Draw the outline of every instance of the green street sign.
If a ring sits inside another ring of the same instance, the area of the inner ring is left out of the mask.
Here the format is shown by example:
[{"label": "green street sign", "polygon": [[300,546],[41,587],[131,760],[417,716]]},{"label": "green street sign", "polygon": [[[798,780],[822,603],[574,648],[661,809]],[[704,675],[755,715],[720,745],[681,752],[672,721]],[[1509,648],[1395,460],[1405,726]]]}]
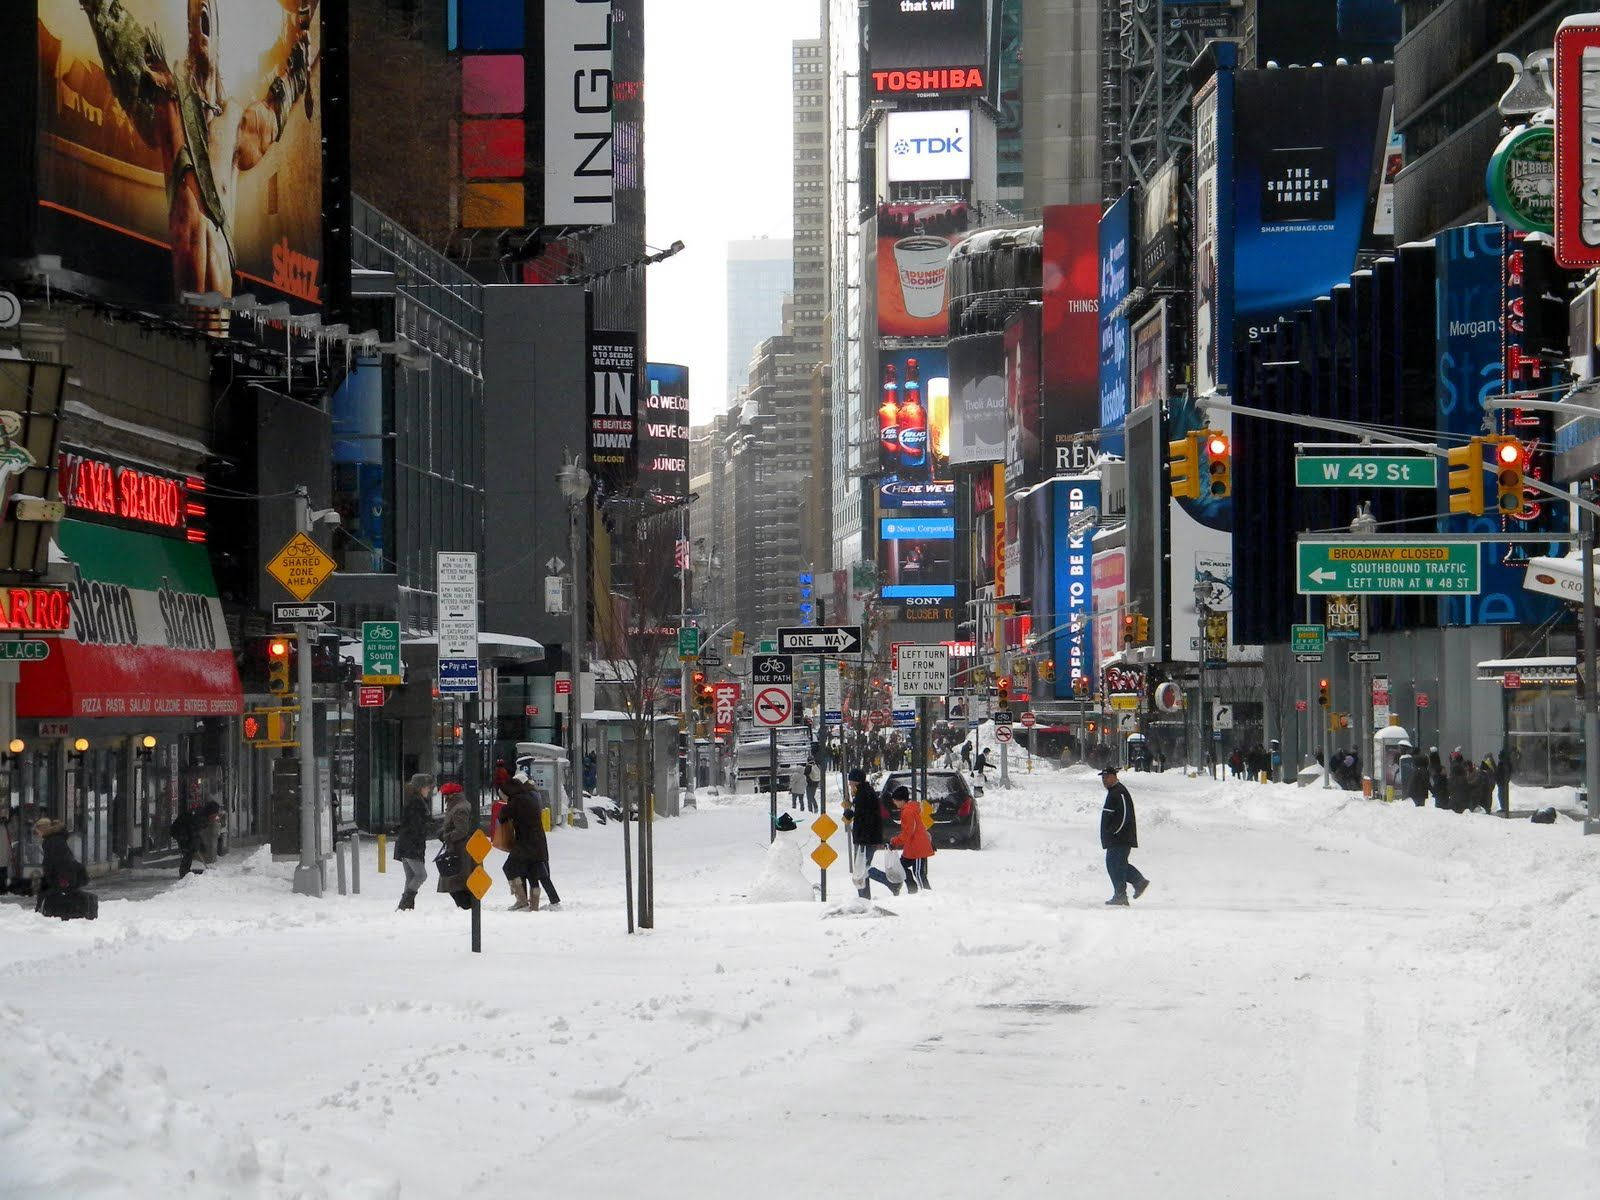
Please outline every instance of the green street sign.
[{"label": "green street sign", "polygon": [[400,623],[396,621],[368,621],[362,623],[362,682],[366,684],[397,686],[403,683],[401,655]]},{"label": "green street sign", "polygon": [[1431,489],[1437,487],[1437,460],[1431,456],[1400,455],[1309,455],[1298,457],[1295,463],[1296,487],[1381,487]]},{"label": "green street sign", "polygon": [[1299,624],[1291,626],[1291,651],[1296,654],[1305,654],[1320,655],[1325,653],[1326,630],[1323,624]]},{"label": "green street sign", "polygon": [[700,640],[700,631],[698,627],[692,626],[684,626],[679,628],[677,636],[678,652],[680,659],[692,659],[698,655]]},{"label": "green street sign", "polygon": [[36,661],[48,658],[50,651],[50,646],[48,642],[40,640],[0,641],[0,661]]},{"label": "green street sign", "polygon": [[1325,541],[1301,539],[1297,547],[1297,587],[1300,594],[1477,594],[1480,590],[1480,546],[1474,543],[1423,543],[1345,540]]}]

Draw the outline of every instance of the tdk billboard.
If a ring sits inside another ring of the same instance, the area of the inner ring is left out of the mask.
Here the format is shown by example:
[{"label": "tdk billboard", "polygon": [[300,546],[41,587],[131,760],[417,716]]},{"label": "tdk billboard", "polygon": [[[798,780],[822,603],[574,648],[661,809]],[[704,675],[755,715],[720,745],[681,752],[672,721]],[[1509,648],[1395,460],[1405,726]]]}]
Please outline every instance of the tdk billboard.
[{"label": "tdk billboard", "polygon": [[889,112],[884,137],[887,148],[887,178],[890,183],[930,181],[965,181],[971,178],[971,113],[966,110]]}]

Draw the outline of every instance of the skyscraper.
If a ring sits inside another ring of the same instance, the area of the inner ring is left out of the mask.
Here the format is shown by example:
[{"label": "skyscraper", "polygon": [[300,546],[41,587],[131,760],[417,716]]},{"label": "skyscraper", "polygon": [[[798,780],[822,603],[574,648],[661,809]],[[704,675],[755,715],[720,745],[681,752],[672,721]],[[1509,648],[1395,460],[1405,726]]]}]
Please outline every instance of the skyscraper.
[{"label": "skyscraper", "polygon": [[794,255],[792,239],[764,237],[728,243],[727,292],[727,358],[726,398],[730,405],[747,385],[747,372],[756,348],[766,339],[779,333],[782,326],[782,306],[794,285]]}]

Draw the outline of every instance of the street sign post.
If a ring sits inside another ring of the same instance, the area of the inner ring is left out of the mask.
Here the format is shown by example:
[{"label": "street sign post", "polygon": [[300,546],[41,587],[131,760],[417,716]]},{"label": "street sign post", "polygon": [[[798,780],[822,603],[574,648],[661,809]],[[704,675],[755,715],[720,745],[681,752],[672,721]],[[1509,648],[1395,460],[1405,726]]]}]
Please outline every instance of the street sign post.
[{"label": "street sign post", "polygon": [[949,690],[949,648],[942,645],[900,645],[894,671],[894,693],[906,697],[945,697]]},{"label": "street sign post", "polygon": [[1329,488],[1378,487],[1432,489],[1437,486],[1437,460],[1430,455],[1304,455],[1297,458],[1295,464],[1296,486]]},{"label": "street sign post", "polygon": [[397,686],[403,684],[400,627],[398,621],[367,621],[362,623],[362,684]]},{"label": "street sign post", "polygon": [[1382,654],[1377,651],[1350,651],[1347,655],[1348,662],[1354,664],[1382,662]]},{"label": "street sign post", "polygon": [[1297,545],[1297,583],[1300,594],[1477,594],[1480,590],[1480,546],[1472,543],[1438,542],[1389,542],[1346,539],[1320,541],[1302,538]]},{"label": "street sign post", "polygon": [[266,565],[266,571],[299,601],[305,601],[323,584],[336,567],[335,561],[304,533],[296,533]]},{"label": "street sign post", "polygon": [[307,603],[296,603],[274,602],[272,606],[272,623],[276,625],[313,624],[338,624],[338,610],[335,604],[319,601]]},{"label": "street sign post", "polygon": [[996,742],[1005,745],[1010,744],[1013,739],[1013,730],[1010,724],[1001,725],[997,724],[994,731],[994,735]]},{"label": "street sign post", "polygon": [[777,629],[777,651],[784,654],[807,653],[824,653],[847,654],[857,652],[861,647],[862,635],[861,626],[818,626],[814,627],[786,627]]},{"label": "street sign post", "polygon": [[381,685],[361,685],[358,690],[358,707],[382,707],[385,702],[385,688]]},{"label": "street sign post", "polygon": [[483,861],[492,846],[490,839],[481,829],[474,832],[467,842],[465,848],[467,857],[475,864],[466,881],[466,888],[474,896],[471,911],[471,952],[481,954],[481,901],[492,886],[492,878],[482,867]]},{"label": "street sign post", "polygon": [[38,640],[14,641],[0,642],[0,661],[38,661],[47,658],[50,652],[49,642]]},{"label": "street sign post", "polygon": [[752,713],[757,723],[769,730],[769,783],[770,803],[769,842],[775,840],[778,802],[778,727],[790,725],[793,714],[793,661],[790,656],[764,652],[752,658]]},{"label": "street sign post", "polygon": [[1291,649],[1298,655],[1314,655],[1319,657],[1325,653],[1326,629],[1323,624],[1296,624],[1291,627]]},{"label": "street sign post", "polygon": [[436,553],[438,649],[438,668],[437,685],[441,693],[470,694],[479,692],[477,552],[441,552]]},{"label": "street sign post", "polygon": [[681,661],[689,661],[695,658],[699,653],[700,631],[697,626],[683,626],[678,629],[677,634],[678,655]]}]

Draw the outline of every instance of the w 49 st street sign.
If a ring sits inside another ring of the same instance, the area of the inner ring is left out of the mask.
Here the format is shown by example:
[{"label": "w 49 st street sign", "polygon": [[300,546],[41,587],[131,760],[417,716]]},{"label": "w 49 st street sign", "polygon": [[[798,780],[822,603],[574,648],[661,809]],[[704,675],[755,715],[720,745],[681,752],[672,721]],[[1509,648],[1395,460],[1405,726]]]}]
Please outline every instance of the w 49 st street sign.
[{"label": "w 49 st street sign", "polygon": [[1295,464],[1297,487],[1381,487],[1431,489],[1437,486],[1437,460],[1431,456],[1361,455],[1305,455],[1297,458]]},{"label": "w 49 st street sign", "polygon": [[1346,539],[1331,541],[1300,539],[1297,548],[1297,583],[1300,594],[1477,594],[1480,590],[1480,547],[1474,543],[1440,542],[1436,543]]}]

